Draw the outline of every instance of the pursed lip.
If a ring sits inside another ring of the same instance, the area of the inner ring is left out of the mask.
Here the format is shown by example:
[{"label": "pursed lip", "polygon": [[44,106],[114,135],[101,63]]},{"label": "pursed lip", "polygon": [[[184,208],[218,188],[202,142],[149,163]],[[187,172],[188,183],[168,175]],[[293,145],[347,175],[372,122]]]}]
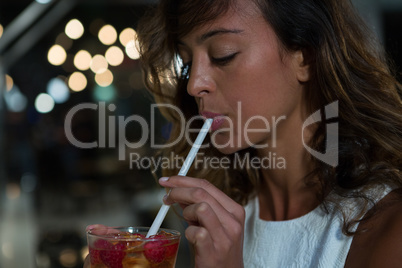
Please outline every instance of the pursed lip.
[{"label": "pursed lip", "polygon": [[221,117],[225,115],[221,114],[215,113],[212,112],[204,111],[200,113],[203,117],[207,118],[211,118],[214,119],[216,117]]},{"label": "pursed lip", "polygon": [[213,120],[210,130],[213,131],[214,131],[220,128],[223,123],[224,123],[225,119],[225,115],[211,112],[205,111],[204,111],[200,113],[201,115],[202,116],[206,118],[212,118]]}]

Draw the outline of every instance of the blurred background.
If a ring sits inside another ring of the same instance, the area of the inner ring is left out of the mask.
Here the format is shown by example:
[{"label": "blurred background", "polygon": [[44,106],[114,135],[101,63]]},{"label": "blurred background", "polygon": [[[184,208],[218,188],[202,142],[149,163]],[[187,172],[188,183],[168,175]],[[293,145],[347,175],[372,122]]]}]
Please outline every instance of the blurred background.
[{"label": "blurred background", "polygon": [[[122,138],[133,144],[140,139],[144,130],[138,122],[126,122],[122,130],[117,123],[137,114],[156,127],[152,130],[156,142],[162,142],[169,131],[169,125],[158,112],[151,109],[152,98],[144,88],[135,43],[135,31],[138,20],[147,8],[155,4],[155,0],[1,0],[0,5],[0,268],[13,268],[82,267],[83,257],[87,254],[85,228],[89,224],[99,223],[112,226],[123,225],[150,225],[160,206],[164,192],[157,184],[149,168],[138,168],[130,163],[130,155],[151,156],[155,153],[148,144],[137,149],[120,150],[116,141]],[[402,0],[354,0],[356,6],[382,42],[394,63],[401,79],[402,53]],[[183,239],[180,249],[177,267],[191,267],[189,247]],[[184,223],[171,210],[163,226],[184,231]],[[75,146],[78,141],[93,148],[81,149]]]}]

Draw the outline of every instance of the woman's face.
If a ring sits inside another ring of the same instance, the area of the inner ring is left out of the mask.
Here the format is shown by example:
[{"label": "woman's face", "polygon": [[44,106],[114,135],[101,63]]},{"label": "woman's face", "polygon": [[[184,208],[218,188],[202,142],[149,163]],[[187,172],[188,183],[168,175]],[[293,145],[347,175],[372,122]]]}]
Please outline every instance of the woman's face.
[{"label": "woman's face", "polygon": [[[259,148],[271,148],[288,144],[287,138],[301,138],[301,129],[297,130],[303,117],[303,87],[302,83],[308,80],[308,69],[303,64],[303,57],[301,52],[285,52],[280,50],[280,46],[276,34],[257,9],[249,0],[238,0],[236,10],[230,10],[225,14],[213,21],[197,28],[179,40],[178,50],[184,64],[189,64],[190,70],[187,90],[189,94],[195,97],[201,115],[208,118],[214,118],[211,136],[216,147],[223,153],[232,153],[253,145]],[[294,131],[300,131],[299,135]]]}]

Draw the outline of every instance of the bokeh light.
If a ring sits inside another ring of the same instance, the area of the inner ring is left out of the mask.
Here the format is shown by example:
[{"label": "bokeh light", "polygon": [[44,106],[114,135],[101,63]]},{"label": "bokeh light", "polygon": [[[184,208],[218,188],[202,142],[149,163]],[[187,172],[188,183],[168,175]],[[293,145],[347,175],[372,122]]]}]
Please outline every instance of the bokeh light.
[{"label": "bokeh light", "polygon": [[67,54],[64,48],[59,45],[54,45],[49,49],[48,54],[48,61],[53,65],[57,66],[62,65],[65,61],[67,57]]},{"label": "bokeh light", "polygon": [[0,26],[0,39],[2,37],[4,30],[4,29],[1,23]]},{"label": "bokeh light", "polygon": [[79,259],[77,250],[71,249],[72,248],[68,248],[63,250],[60,252],[59,260],[60,264],[64,267],[76,267],[77,265],[78,259],[78,257]]},{"label": "bokeh light", "polygon": [[106,87],[112,84],[114,78],[112,73],[110,70],[106,70],[105,72],[98,74],[95,75],[95,80],[98,85],[102,87]]},{"label": "bokeh light", "polygon": [[112,66],[116,66],[121,65],[124,59],[124,54],[122,50],[118,47],[116,46],[112,46],[106,51],[105,56],[106,59],[108,63]]},{"label": "bokeh light", "polygon": [[72,19],[66,24],[65,31],[66,35],[70,38],[76,40],[74,39],[78,39],[83,35],[84,31],[84,28],[81,22],[77,19]]},{"label": "bokeh light", "polygon": [[82,71],[88,70],[90,67],[91,62],[92,58],[91,54],[87,51],[85,50],[81,50],[75,55],[74,60],[74,66],[78,69]]},{"label": "bokeh light", "polygon": [[110,45],[116,42],[117,38],[117,33],[114,27],[110,25],[106,25],[102,27],[99,32],[98,35],[99,40],[105,45]]},{"label": "bokeh light", "polygon": [[47,87],[47,93],[52,97],[56,104],[57,103],[62,103],[66,102],[69,98],[70,94],[69,89],[65,82],[62,79],[58,78],[53,78],[48,82]]},{"label": "bokeh light", "polygon": [[[15,254],[13,244],[10,242],[3,242],[2,246],[1,247],[1,252],[4,258],[7,259],[11,259],[15,258]],[[6,192],[9,199],[13,199],[8,196],[8,192]]]},{"label": "bokeh light", "polygon": [[102,87],[98,85],[95,86],[93,93],[93,98],[97,101],[111,102],[112,101],[116,98],[116,90],[113,84],[111,85],[106,87]]},{"label": "bokeh light", "polygon": [[4,96],[5,98],[5,102],[9,111],[18,113],[23,111],[26,109],[28,101],[25,95],[22,94],[19,88],[15,85],[14,85],[11,90],[7,91]]},{"label": "bokeh light", "polygon": [[53,0],[37,0],[35,1],[41,4],[47,4],[51,2]]},{"label": "bokeh light", "polygon": [[14,84],[13,78],[9,75],[6,74],[5,76],[6,82],[6,90],[9,91],[13,88]]},{"label": "bokeh light", "polygon": [[129,42],[137,39],[137,35],[134,29],[130,28],[126,28],[120,33],[119,38],[120,43],[125,47],[126,47]]},{"label": "bokeh light", "polygon": [[90,65],[91,70],[95,73],[102,73],[106,71],[108,67],[108,63],[104,56],[99,54],[96,54],[92,59]]},{"label": "bokeh light", "polygon": [[125,48],[126,53],[131,59],[136,60],[140,58],[140,55],[138,49],[138,41],[136,40],[130,40],[126,46],[126,50]]},{"label": "bokeh light", "polygon": [[19,185],[16,183],[8,183],[6,186],[6,195],[8,198],[9,199],[15,199],[19,198],[21,194],[21,190]]},{"label": "bokeh light", "polygon": [[87,85],[87,80],[85,76],[85,75],[80,72],[75,72],[69,77],[68,81],[68,85],[70,89],[76,92],[77,92],[81,91],[85,89]]},{"label": "bokeh light", "polygon": [[89,250],[88,246],[84,245],[80,251],[81,259],[84,261],[88,254],[89,254]]},{"label": "bokeh light", "polygon": [[35,100],[35,106],[36,110],[40,113],[48,113],[52,111],[55,105],[55,103],[52,97],[49,95],[45,93],[42,93],[38,95]]}]

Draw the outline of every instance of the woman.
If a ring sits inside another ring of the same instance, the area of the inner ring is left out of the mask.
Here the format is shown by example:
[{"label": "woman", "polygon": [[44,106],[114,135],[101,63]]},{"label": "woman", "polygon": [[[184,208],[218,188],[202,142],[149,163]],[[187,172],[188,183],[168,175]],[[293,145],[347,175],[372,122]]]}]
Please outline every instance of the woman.
[{"label": "woman", "polygon": [[[235,165],[212,167],[208,165],[194,166],[187,177],[174,176],[178,170],[164,170],[165,176],[159,180],[160,185],[172,190],[164,199],[165,204],[179,203],[183,209],[183,217],[190,224],[184,235],[195,248],[195,267],[399,267],[402,262],[402,250],[401,153],[402,121],[401,86],[392,75],[379,47],[347,0],[218,0],[195,0],[189,1],[161,0],[157,8],[140,23],[138,33],[147,86],[153,93],[157,101],[178,106],[189,121],[196,115],[215,119],[206,144],[214,144],[201,151],[203,161],[217,157]],[[169,141],[176,141],[182,128],[179,113],[165,108],[162,113],[174,124]],[[185,138],[168,149],[169,154],[185,156],[191,145]]]}]

